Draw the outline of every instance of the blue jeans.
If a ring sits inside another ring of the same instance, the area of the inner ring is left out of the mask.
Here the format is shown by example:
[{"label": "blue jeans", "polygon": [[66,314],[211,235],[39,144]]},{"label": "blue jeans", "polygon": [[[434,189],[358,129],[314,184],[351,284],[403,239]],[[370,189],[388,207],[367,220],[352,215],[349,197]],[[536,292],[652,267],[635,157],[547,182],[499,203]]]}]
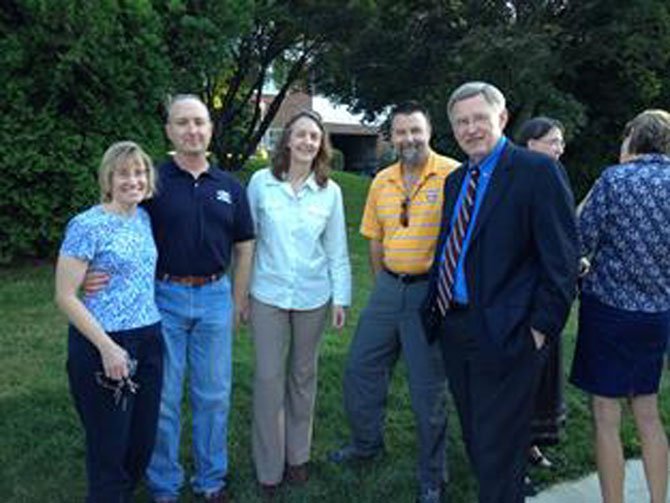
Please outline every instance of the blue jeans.
[{"label": "blue jeans", "polygon": [[189,367],[189,395],[193,421],[192,440],[195,472],[191,479],[194,492],[208,495],[224,487],[228,464],[227,449],[227,429],[232,368],[231,363],[232,302],[230,282],[226,276],[215,282],[195,287],[160,281],[156,281],[156,301],[161,314],[165,349],[163,382],[157,438],[152,458],[146,473],[149,488],[154,498],[165,497],[176,498],[184,481],[184,471],[179,462],[180,430],[180,414],[184,379],[187,363]]}]

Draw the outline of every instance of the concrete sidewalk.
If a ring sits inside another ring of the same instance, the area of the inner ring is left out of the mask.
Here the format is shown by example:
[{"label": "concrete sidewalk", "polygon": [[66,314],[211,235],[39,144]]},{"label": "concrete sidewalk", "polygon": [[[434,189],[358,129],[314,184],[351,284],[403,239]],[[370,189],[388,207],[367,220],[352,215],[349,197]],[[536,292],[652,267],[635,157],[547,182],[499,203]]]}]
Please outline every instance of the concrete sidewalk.
[{"label": "concrete sidewalk", "polygon": [[[526,503],[601,503],[600,489],[596,473],[582,479],[553,486],[533,497],[526,499]],[[649,503],[649,495],[646,485],[643,468],[641,460],[628,460],[626,464],[625,497],[625,503]]]}]

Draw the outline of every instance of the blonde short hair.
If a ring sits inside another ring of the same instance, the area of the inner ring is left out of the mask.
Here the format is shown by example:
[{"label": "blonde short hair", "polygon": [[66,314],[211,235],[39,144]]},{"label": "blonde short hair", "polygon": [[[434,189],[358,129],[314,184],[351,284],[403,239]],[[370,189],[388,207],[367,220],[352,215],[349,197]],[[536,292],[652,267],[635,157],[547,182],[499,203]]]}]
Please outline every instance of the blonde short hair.
[{"label": "blonde short hair", "polygon": [[147,171],[147,187],[145,199],[149,198],[155,193],[157,176],[151,159],[137,143],[130,141],[121,141],[113,144],[107,149],[103,156],[98,172],[98,179],[100,190],[100,195],[102,203],[108,203],[112,201],[112,179],[114,174],[120,167],[132,162],[136,162],[144,166]]}]

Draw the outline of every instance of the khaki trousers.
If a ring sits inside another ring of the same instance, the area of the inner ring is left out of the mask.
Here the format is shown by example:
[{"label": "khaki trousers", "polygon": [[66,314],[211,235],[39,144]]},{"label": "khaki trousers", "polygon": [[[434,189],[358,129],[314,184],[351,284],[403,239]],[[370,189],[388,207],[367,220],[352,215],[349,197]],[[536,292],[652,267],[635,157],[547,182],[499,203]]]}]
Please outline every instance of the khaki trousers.
[{"label": "khaki trousers", "polygon": [[255,350],[255,366],[253,396],[252,450],[258,481],[264,484],[276,484],[282,481],[285,465],[299,465],[309,461],[317,381],[317,365],[319,345],[324,331],[329,303],[316,309],[303,311],[285,310],[263,303],[252,297],[251,302],[250,324]]}]

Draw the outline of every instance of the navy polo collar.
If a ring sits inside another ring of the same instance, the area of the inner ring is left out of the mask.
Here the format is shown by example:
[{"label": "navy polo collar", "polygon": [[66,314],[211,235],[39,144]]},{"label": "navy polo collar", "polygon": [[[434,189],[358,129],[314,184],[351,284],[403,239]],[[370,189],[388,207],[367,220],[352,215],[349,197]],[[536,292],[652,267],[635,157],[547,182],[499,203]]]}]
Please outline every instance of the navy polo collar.
[{"label": "navy polo collar", "polygon": [[[192,175],[187,171],[178,166],[179,165],[172,158],[168,163],[168,176],[187,176],[192,178]],[[199,175],[199,177],[203,176],[207,176],[212,178],[216,180],[221,180],[225,179],[224,172],[219,168],[213,164],[209,164],[208,169]]]}]

